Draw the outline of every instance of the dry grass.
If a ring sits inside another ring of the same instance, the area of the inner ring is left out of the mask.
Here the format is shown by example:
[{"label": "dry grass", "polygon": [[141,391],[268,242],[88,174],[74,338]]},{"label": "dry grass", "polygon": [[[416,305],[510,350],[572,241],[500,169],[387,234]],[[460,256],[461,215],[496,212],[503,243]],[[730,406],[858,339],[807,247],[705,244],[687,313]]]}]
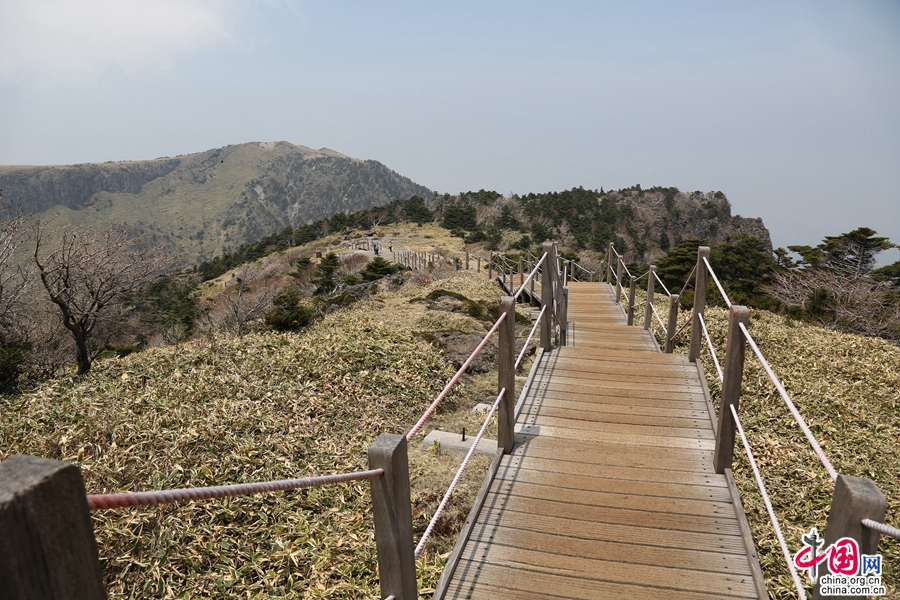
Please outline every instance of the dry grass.
[{"label": "dry grass", "polygon": [[[425,286],[410,284],[395,293],[383,293],[330,316],[302,334],[257,333],[239,340],[216,338],[145,351],[125,358],[97,362],[88,377],[54,380],[27,394],[0,399],[0,460],[18,452],[70,461],[81,467],[90,493],[238,483],[365,469],[367,447],[380,432],[405,433],[454,371],[418,333],[454,329],[485,331],[486,323],[464,315],[445,313],[433,317],[421,304],[408,301],[441,287],[487,302],[496,302],[500,292],[483,277],[461,273]],[[95,513],[94,524],[110,598],[223,598],[240,597],[365,598],[377,594],[376,560],[367,482],[298,491],[165,506]],[[430,594],[480,484],[489,460],[475,460],[418,565],[422,595]],[[410,446],[415,537],[422,533],[462,458],[434,455],[421,449],[421,435]],[[481,426],[470,410],[491,388],[490,375],[465,380],[422,433],[436,427]]]}]

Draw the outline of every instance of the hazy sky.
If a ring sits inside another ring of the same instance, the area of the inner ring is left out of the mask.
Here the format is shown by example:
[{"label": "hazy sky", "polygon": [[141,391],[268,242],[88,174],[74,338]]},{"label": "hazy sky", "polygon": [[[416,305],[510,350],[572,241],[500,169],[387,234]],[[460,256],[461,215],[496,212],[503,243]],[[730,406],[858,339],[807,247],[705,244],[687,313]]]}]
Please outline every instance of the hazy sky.
[{"label": "hazy sky", "polygon": [[[446,193],[482,188],[521,193],[583,187],[676,186],[683,190],[722,190],[740,215],[764,218],[776,245],[819,243],[822,237],[869,225],[900,244],[900,1],[857,2],[562,2],[412,2],[249,0],[4,0],[0,4],[0,164],[59,164],[172,156],[240,142],[282,140],[378,161],[421,184]],[[900,259],[896,249],[885,260]]]}]

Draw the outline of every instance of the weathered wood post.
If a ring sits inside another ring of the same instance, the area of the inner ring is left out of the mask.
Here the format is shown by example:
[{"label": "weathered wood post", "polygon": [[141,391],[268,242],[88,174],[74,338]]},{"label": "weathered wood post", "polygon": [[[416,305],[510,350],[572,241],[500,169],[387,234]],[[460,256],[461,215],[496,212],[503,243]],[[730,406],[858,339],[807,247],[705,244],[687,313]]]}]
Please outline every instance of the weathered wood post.
[{"label": "weathered wood post", "polygon": [[[531,303],[533,306],[533,302],[535,295],[535,282],[536,276],[532,277],[529,283],[531,296]],[[529,274],[535,267],[535,263],[529,259],[528,263],[529,267]]]},{"label": "weathered wood post", "polygon": [[465,270],[468,271],[469,269],[469,253],[466,249],[465,254]]},{"label": "weathered wood post", "polygon": [[18,600],[68,599],[75,600],[106,599],[106,594],[82,476],[78,467],[69,463],[24,455],[15,455],[0,463],[0,573],[0,597]]},{"label": "weathered wood post", "polygon": [[524,282],[523,259],[520,254],[518,261],[518,265],[517,265],[519,277],[519,285],[520,289]]},{"label": "weathered wood post", "polygon": [[612,284],[613,274],[612,266],[613,264],[613,258],[615,254],[614,245],[611,241],[608,248],[607,262],[606,277],[606,283]]},{"label": "weathered wood post", "polygon": [[493,259],[494,261],[493,252],[489,250],[488,271],[488,275],[489,279],[493,279]]},{"label": "weathered wood post", "polygon": [[506,454],[510,453],[513,447],[514,439],[515,413],[515,362],[516,358],[515,345],[515,303],[512,296],[503,296],[500,301],[500,314],[506,314],[504,321],[499,327],[498,362],[498,393],[505,388],[504,394],[500,401],[498,409],[498,447],[502,448]]},{"label": "weathered wood post", "polygon": [[674,336],[678,326],[679,295],[670,295],[670,303],[666,334],[665,353],[673,353],[675,344],[674,340]]},{"label": "weathered wood post", "polygon": [[745,327],[749,324],[749,309],[744,306],[732,306],[729,317],[725,358],[723,366],[723,377],[716,442],[714,456],[714,466],[716,473],[723,474],[726,469],[731,469],[734,449],[736,426],[729,407],[733,405],[736,411],[739,409],[746,345],[746,340],[738,324],[744,323]]},{"label": "weathered wood post", "polygon": [[[877,554],[880,534],[864,526],[860,521],[867,519],[883,523],[886,512],[886,497],[871,479],[843,475],[839,475],[836,481],[824,538],[824,549],[844,537],[855,539],[859,545],[860,560],[863,554],[872,555]],[[819,577],[828,573],[826,563],[821,563],[817,573]],[[813,596],[814,600],[818,600],[822,598],[817,580]],[[830,598],[863,598],[866,596],[826,596]]]},{"label": "weathered wood post", "polygon": [[560,346],[567,346],[568,332],[567,310],[568,302],[568,294],[569,290],[568,286],[563,286],[561,290],[561,301],[560,320],[562,324],[560,331]]},{"label": "weathered wood post", "polygon": [[477,258],[477,272],[480,273],[481,271],[481,259],[479,255]]},{"label": "weathered wood post", "polygon": [[691,336],[691,343],[689,353],[689,358],[690,362],[696,362],[701,352],[703,340],[703,334],[700,322],[701,315],[705,312],[708,273],[704,258],[708,261],[710,254],[710,247],[698,247],[698,257],[695,272],[694,299],[692,313]]},{"label": "weathered wood post", "polygon": [[407,442],[405,436],[382,433],[368,449],[369,469],[384,469],[384,475],[370,479],[381,597],[385,598],[392,595],[398,600],[417,600],[417,579],[414,552],[409,477]]},{"label": "weathered wood post", "polygon": [[651,327],[651,322],[653,314],[653,304],[655,288],[655,276],[656,266],[651,264],[648,275],[647,292],[647,300],[645,308],[644,323],[643,328],[648,331]]},{"label": "weathered wood post", "polygon": [[553,247],[551,242],[545,242],[542,247],[543,251],[546,255],[541,270],[541,307],[546,307],[540,328],[541,348],[546,352],[551,349],[551,337],[553,316],[551,312],[553,305],[553,285],[551,268],[554,268],[553,253]]},{"label": "weathered wood post", "polygon": [[633,277],[630,279],[629,292],[628,302],[627,319],[627,325],[632,326],[634,323],[634,311],[636,288],[636,281]]},{"label": "weathered wood post", "polygon": [[623,274],[623,263],[621,259],[617,259],[616,274],[616,303],[619,304],[620,302],[622,286],[621,282]]}]

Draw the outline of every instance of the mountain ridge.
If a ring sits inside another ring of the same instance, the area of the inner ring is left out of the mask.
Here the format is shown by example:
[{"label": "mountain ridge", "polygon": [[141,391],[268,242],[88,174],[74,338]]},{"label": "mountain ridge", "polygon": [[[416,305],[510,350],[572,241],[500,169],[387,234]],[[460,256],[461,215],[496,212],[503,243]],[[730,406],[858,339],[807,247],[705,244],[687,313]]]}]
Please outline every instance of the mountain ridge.
[{"label": "mountain ridge", "polygon": [[360,160],[325,147],[318,150],[281,141],[277,142],[249,142],[189,154],[145,160],[65,165],[0,166],[0,185],[8,200],[19,201],[26,212],[59,213],[61,222],[104,227],[126,225],[156,244],[161,244],[182,254],[186,263],[195,262],[236,248],[287,226],[297,226],[341,212],[356,211],[414,195],[431,196],[431,191],[374,160]]}]

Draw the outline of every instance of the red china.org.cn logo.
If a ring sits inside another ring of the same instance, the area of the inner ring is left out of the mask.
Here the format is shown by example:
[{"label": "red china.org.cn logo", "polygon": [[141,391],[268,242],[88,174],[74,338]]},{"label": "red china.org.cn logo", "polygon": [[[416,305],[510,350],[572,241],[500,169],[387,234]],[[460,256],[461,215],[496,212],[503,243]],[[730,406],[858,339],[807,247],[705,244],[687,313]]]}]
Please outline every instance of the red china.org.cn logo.
[{"label": "red china.org.cn logo", "polygon": [[841,538],[827,547],[820,549],[824,544],[824,540],[818,534],[817,528],[813,527],[808,534],[802,536],[803,547],[794,555],[794,564],[799,569],[806,569],[811,580],[816,583],[818,566],[825,563],[829,572],[818,577],[821,596],[859,595],[878,596],[886,595],[886,588],[882,584],[882,558],[881,554],[871,555],[860,554],[857,541],[848,537]]}]

